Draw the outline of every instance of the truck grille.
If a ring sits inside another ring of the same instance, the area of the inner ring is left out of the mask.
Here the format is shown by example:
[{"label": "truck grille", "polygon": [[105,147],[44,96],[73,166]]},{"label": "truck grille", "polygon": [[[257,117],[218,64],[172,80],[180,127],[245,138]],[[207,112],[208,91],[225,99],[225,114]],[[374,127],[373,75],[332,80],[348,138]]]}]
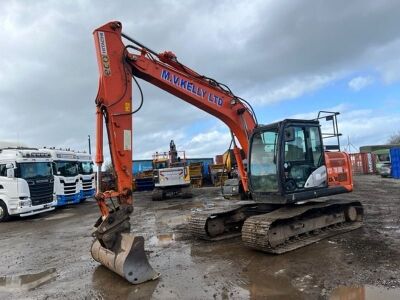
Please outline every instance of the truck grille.
[{"label": "truck grille", "polygon": [[86,180],[82,179],[82,186],[83,190],[88,190],[93,188],[92,179],[88,179]]},{"label": "truck grille", "polygon": [[78,193],[76,191],[76,182],[72,182],[74,183],[64,183],[64,194],[66,195]]},{"label": "truck grille", "polygon": [[54,181],[53,179],[47,180],[29,180],[28,183],[32,205],[39,205],[43,204],[50,203],[53,201],[53,197]]}]

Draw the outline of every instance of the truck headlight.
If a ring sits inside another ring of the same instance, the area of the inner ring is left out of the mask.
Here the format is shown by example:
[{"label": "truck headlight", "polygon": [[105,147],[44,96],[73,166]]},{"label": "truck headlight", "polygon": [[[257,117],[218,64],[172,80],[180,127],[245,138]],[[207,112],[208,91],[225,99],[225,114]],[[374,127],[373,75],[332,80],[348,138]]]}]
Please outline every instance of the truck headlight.
[{"label": "truck headlight", "polygon": [[21,197],[20,196],[20,200],[22,198],[24,200],[21,200],[18,202],[19,207],[28,207],[32,205],[32,203],[30,199],[29,198]]}]

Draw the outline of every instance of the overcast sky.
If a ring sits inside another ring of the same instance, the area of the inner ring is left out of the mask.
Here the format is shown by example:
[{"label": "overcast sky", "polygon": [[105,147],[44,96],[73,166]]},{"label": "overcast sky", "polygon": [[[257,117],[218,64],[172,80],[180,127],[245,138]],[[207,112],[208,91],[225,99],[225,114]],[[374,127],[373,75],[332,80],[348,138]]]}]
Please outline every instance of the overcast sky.
[{"label": "overcast sky", "polygon": [[[385,143],[390,135],[400,130],[400,1],[164,1],[0,1],[0,52],[0,110],[1,116],[0,141],[18,141],[31,146],[46,146],[67,147],[79,150],[87,150],[87,136],[91,135],[94,143],[95,109],[94,100],[97,92],[98,74],[92,31],[110,20],[122,21],[124,32],[156,51],[172,50],[181,62],[202,74],[212,77],[230,86],[233,91],[253,104],[260,122],[267,123],[290,117],[314,118],[319,110],[340,110],[339,126],[343,136],[343,144],[347,144],[347,138],[355,146]],[[179,150],[186,150],[188,157],[212,157],[225,151],[229,145],[230,135],[224,124],[203,112],[141,80],[145,98],[143,109],[134,116],[134,158],[150,158],[153,151],[167,151],[170,139],[174,139]],[[137,90],[134,86],[134,103],[138,103]]]}]

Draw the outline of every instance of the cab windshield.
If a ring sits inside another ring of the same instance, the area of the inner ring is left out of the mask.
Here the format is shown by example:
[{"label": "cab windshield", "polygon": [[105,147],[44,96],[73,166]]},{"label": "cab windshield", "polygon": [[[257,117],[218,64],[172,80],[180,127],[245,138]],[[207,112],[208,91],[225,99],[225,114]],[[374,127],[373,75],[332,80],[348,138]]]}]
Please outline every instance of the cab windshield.
[{"label": "cab windshield", "polygon": [[29,179],[41,177],[48,177],[52,176],[52,170],[51,163],[49,162],[29,162],[25,163],[18,163],[17,166],[17,177],[25,179]]},{"label": "cab windshield", "polygon": [[278,184],[276,160],[277,150],[278,133],[276,128],[274,128],[269,130],[255,134],[252,139],[251,144],[250,160],[249,167],[251,186],[254,192],[278,192]]},{"label": "cab windshield", "polygon": [[56,161],[54,165],[55,171],[54,169],[54,174],[57,175],[59,175],[67,177],[77,176],[79,174],[78,167],[78,163],[74,161]]},{"label": "cab windshield", "polygon": [[155,162],[154,165],[154,169],[161,169],[168,168],[168,162],[166,161],[163,161],[159,162]]},{"label": "cab windshield", "polygon": [[79,162],[79,173],[83,175],[88,175],[93,174],[93,163],[90,161],[87,161],[83,162]]}]

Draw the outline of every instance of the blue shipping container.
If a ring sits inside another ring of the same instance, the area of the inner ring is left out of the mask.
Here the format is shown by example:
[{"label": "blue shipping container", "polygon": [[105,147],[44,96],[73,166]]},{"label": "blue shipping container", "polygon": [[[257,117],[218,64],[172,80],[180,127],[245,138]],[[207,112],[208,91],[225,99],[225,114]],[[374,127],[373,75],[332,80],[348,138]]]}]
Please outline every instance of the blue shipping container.
[{"label": "blue shipping container", "polygon": [[138,178],[135,180],[136,184],[136,191],[149,191],[154,189],[154,183],[153,178]]},{"label": "blue shipping container", "polygon": [[400,148],[393,148],[391,149],[390,150],[391,169],[391,174],[393,178],[400,179]]},{"label": "blue shipping container", "polygon": [[[132,169],[133,175],[137,175],[138,173],[152,169],[152,161],[151,159],[147,160],[143,159],[145,160],[133,160],[133,165]],[[209,172],[209,165],[214,163],[214,162],[213,158],[189,158],[191,159],[186,159],[187,166],[191,163],[197,163],[201,162],[203,165],[202,171],[203,173],[203,177],[207,177],[210,175]]]},{"label": "blue shipping container", "polygon": [[137,175],[139,173],[144,171],[151,170],[152,168],[152,160],[133,160],[133,165],[132,169],[133,175]]}]

